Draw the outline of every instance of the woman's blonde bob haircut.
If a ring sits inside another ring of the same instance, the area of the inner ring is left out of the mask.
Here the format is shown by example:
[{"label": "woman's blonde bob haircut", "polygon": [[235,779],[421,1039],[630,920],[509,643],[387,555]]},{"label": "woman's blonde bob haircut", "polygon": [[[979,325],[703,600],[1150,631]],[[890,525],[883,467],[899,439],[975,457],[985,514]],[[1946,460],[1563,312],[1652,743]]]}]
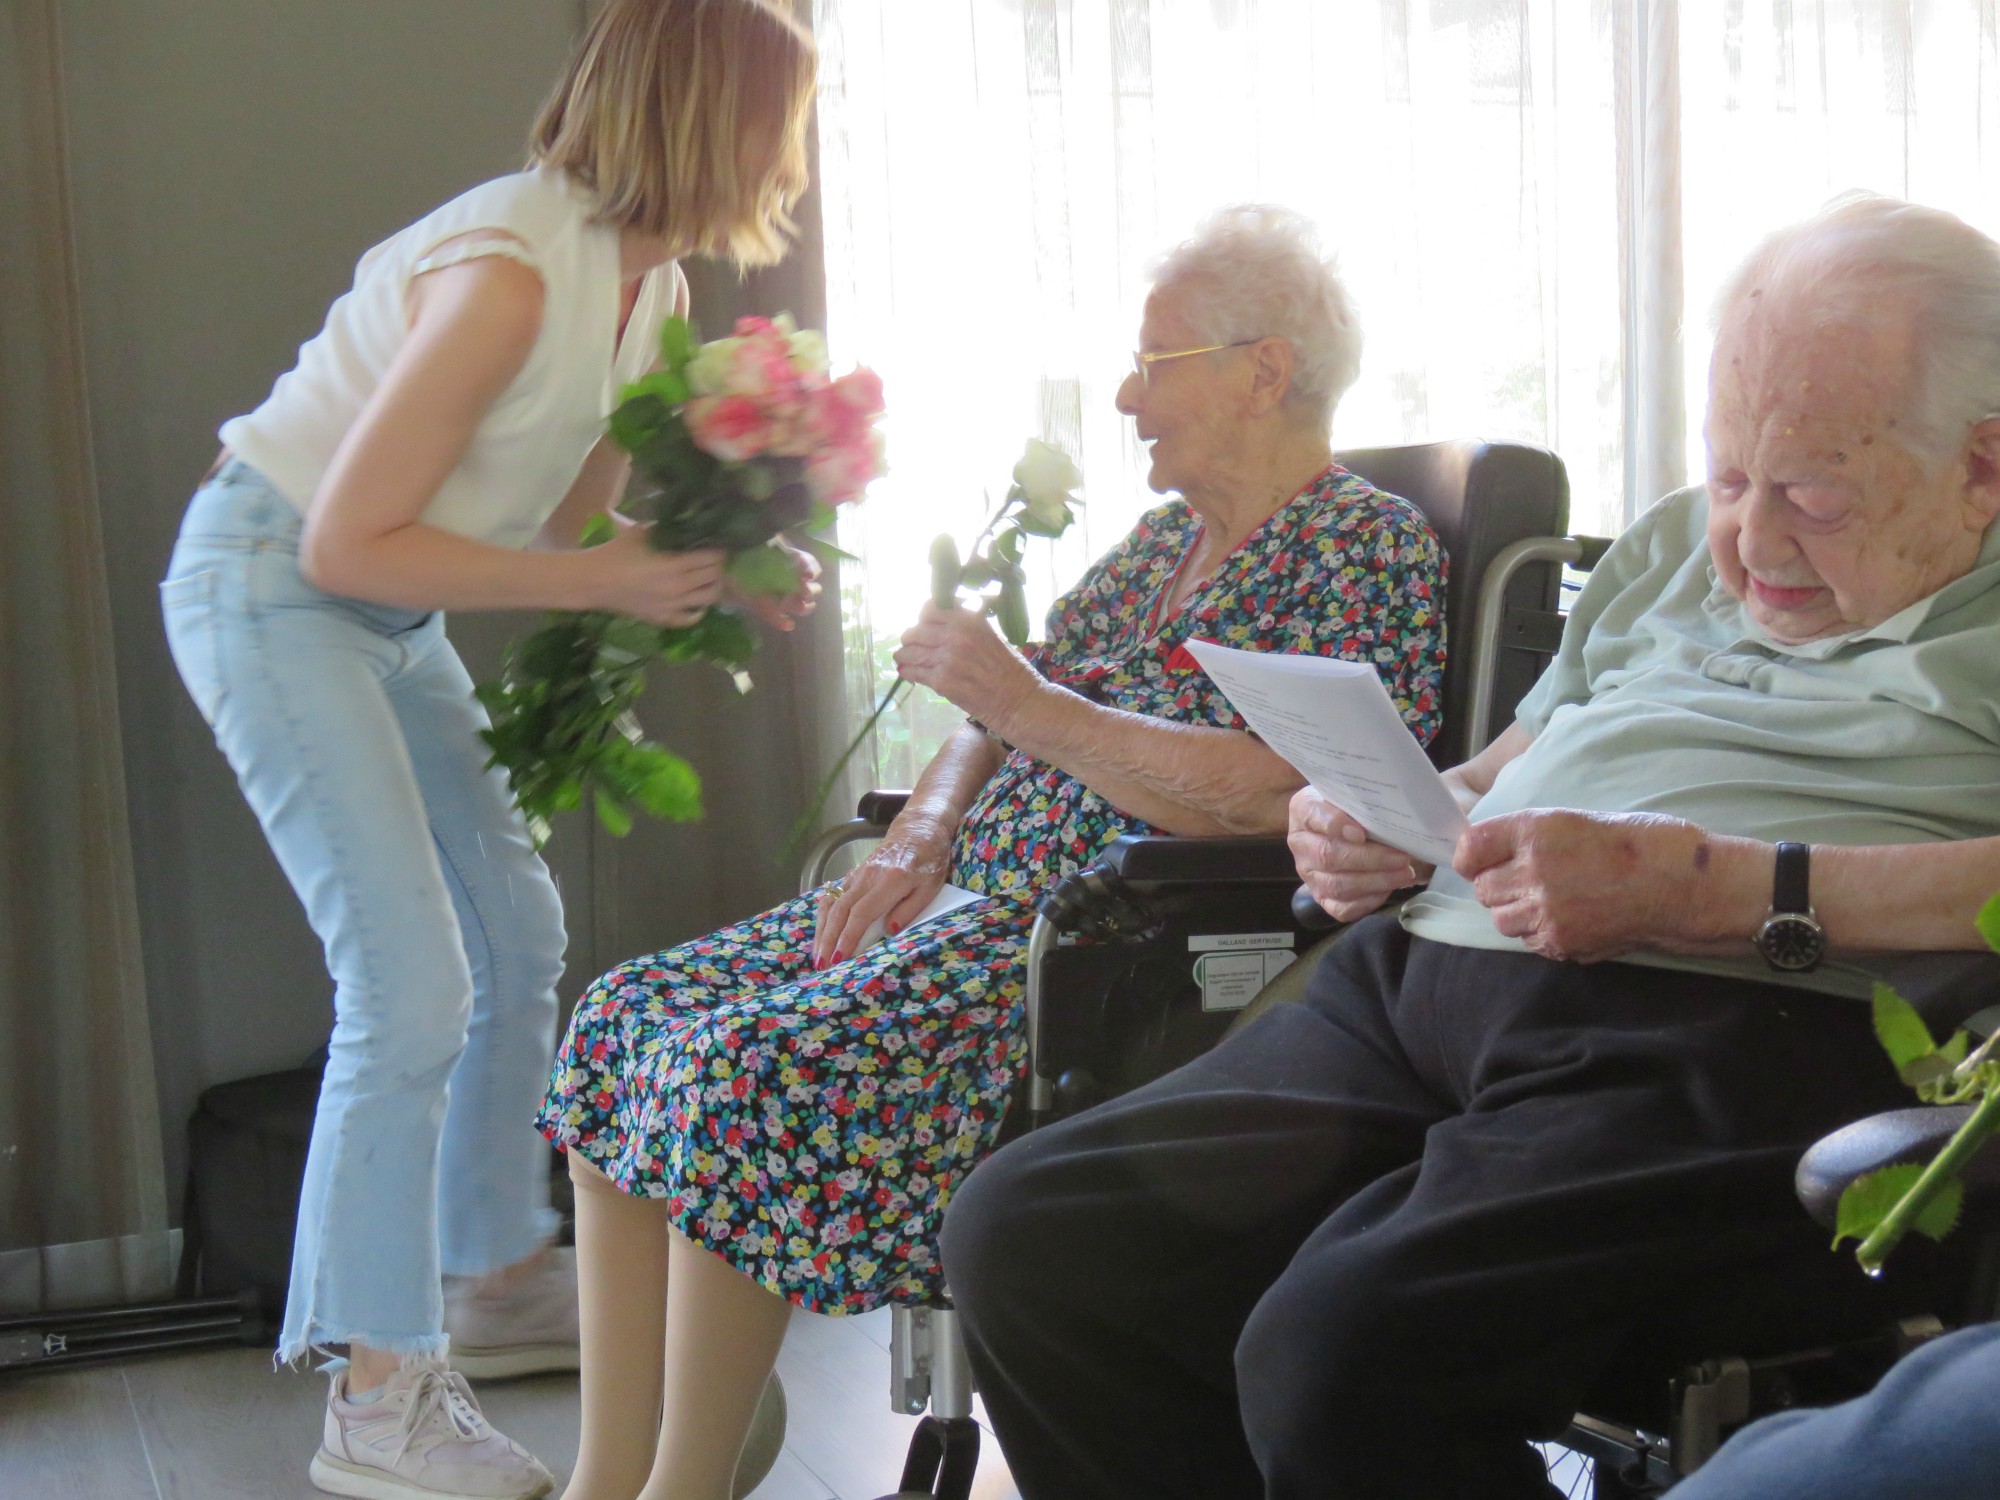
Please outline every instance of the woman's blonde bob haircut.
[{"label": "woman's blonde bob haircut", "polygon": [[528,165],[561,170],[599,195],[601,221],[663,238],[673,254],[724,257],[742,266],[769,265],[783,258],[794,226],[788,212],[809,183],[805,133],[816,87],[816,52],[808,31],[768,0],[609,0],[594,20],[530,130]]}]

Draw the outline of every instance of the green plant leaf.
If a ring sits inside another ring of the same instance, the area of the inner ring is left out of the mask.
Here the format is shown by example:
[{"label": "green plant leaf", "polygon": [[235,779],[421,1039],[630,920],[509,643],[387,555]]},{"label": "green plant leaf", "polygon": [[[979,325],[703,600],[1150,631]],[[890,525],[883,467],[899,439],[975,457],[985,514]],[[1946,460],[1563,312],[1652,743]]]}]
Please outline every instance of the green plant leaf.
[{"label": "green plant leaf", "polygon": [[680,757],[657,747],[649,747],[648,766],[635,794],[641,805],[655,817],[678,822],[694,821],[702,815],[701,780],[691,765]]},{"label": "green plant leaf", "polygon": [[726,567],[727,574],[748,594],[782,599],[797,591],[801,586],[797,565],[785,551],[775,546],[765,545],[752,547],[731,556]]},{"label": "green plant leaf", "polygon": [[622,838],[628,834],[633,826],[630,813],[614,794],[601,787],[594,794],[594,804],[599,821],[613,836]]},{"label": "green plant leaf", "polygon": [[664,406],[677,408],[690,399],[692,393],[684,376],[673,369],[657,369],[623,387],[619,394],[620,403],[651,396]]},{"label": "green plant leaf", "polygon": [[992,549],[994,556],[1012,563],[1019,563],[1024,555],[1025,535],[1017,525],[1007,525],[995,536]]},{"label": "green plant leaf", "polygon": [[1052,519],[1045,520],[1032,511],[1024,509],[1013,518],[1013,523],[1029,534],[1051,539],[1061,537],[1073,520],[1073,514],[1065,504],[1059,521]]},{"label": "green plant leaf", "polygon": [[1909,1081],[1909,1071],[1912,1065],[1936,1052],[1935,1043],[1922,1019],[1911,1005],[1889,986],[1878,982],[1873,990],[1873,1019],[1875,1032],[1899,1074]]},{"label": "green plant leaf", "polygon": [[688,319],[675,315],[663,320],[660,335],[662,361],[668,369],[677,373],[685,368],[699,344],[698,334]]},{"label": "green plant leaf", "polygon": [[584,524],[580,532],[577,545],[582,549],[589,549],[603,544],[613,539],[618,528],[607,513],[600,511],[594,513]]},{"label": "green plant leaf", "polygon": [[1975,919],[1977,929],[1990,948],[2000,952],[2000,894],[1996,894],[1983,905]]},{"label": "green plant leaf", "polygon": [[[1920,1179],[1924,1170],[1923,1164],[1913,1163],[1885,1168],[1858,1178],[1843,1192],[1838,1207],[1834,1244],[1836,1248],[1847,1239],[1864,1240],[1877,1229]],[[1935,1240],[1943,1238],[1955,1226],[1963,1198],[1963,1185],[1955,1179],[1947,1181],[1909,1227]]]}]

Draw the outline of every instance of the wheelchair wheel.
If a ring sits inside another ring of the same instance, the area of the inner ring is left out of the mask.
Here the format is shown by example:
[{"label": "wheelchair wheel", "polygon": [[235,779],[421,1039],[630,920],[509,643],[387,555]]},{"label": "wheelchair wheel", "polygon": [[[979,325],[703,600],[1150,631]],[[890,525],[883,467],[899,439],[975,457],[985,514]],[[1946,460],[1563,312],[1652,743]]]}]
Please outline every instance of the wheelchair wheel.
[{"label": "wheelchair wheel", "polygon": [[1608,1473],[1600,1474],[1598,1465],[1587,1455],[1575,1452],[1556,1443],[1538,1443],[1550,1484],[1568,1500],[1611,1500],[1625,1493],[1622,1489],[1607,1492],[1598,1487],[1602,1482],[1611,1478]]},{"label": "wheelchair wheel", "polygon": [[768,1475],[782,1451],[788,1419],[787,1400],[780,1380],[775,1371],[769,1378],[745,1441],[732,1487],[736,1500],[744,1500]]},{"label": "wheelchair wheel", "polygon": [[968,1500],[976,1471],[980,1442],[980,1430],[976,1420],[969,1417],[943,1418],[924,1416],[913,1433],[899,1491],[880,1500]]}]

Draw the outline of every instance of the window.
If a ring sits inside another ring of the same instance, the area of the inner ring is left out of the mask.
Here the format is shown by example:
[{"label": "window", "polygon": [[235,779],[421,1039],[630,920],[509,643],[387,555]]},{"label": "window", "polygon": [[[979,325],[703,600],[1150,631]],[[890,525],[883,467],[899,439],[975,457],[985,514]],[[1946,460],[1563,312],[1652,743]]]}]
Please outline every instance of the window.
[{"label": "window", "polygon": [[[837,360],[866,360],[887,383],[890,477],[843,526],[843,543],[865,560],[845,589],[852,712],[857,725],[893,674],[887,658],[927,592],[926,547],[939,529],[970,537],[1028,435],[1063,443],[1084,465],[1088,512],[1062,543],[1032,549],[1037,611],[1159,499],[1143,486],[1143,454],[1111,404],[1136,330],[1148,263],[1217,205],[1275,200],[1315,217],[1357,296],[1367,341],[1361,380],[1335,416],[1335,445],[1361,446],[1477,434],[1549,445],[1569,466],[1577,528],[1608,531],[1701,467],[1700,427],[1711,289],[1759,234],[1854,186],[1924,199],[2000,233],[2000,7],[1990,0],[1376,0],[816,0],[830,336]],[[876,780],[905,785],[958,715],[918,694],[878,734]]]}]

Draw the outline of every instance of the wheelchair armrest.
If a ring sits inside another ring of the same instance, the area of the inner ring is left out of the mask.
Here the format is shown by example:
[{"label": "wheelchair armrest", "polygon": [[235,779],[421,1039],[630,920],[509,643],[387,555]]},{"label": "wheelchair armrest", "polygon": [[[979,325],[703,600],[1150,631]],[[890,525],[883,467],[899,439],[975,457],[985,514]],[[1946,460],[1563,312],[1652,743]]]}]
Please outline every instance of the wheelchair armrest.
[{"label": "wheelchair armrest", "polygon": [[[1840,1197],[1848,1185],[1863,1175],[1892,1165],[1929,1162],[1970,1115],[1973,1105],[1923,1106],[1889,1111],[1859,1120],[1817,1141],[1801,1159],[1795,1177],[1796,1194],[1813,1218],[1830,1229],[1836,1224]],[[1968,1209],[2000,1202],[2000,1154],[1989,1141],[1969,1162],[1963,1174]]]},{"label": "wheelchair armrest", "polygon": [[912,794],[911,789],[875,789],[862,794],[857,803],[857,817],[871,823],[886,827],[901,813]]},{"label": "wheelchair armrest", "polygon": [[1192,886],[1296,883],[1298,877],[1288,845],[1282,835],[1203,837],[1180,837],[1161,835],[1125,835],[1106,846],[1097,863],[1116,878],[1127,883]]}]

